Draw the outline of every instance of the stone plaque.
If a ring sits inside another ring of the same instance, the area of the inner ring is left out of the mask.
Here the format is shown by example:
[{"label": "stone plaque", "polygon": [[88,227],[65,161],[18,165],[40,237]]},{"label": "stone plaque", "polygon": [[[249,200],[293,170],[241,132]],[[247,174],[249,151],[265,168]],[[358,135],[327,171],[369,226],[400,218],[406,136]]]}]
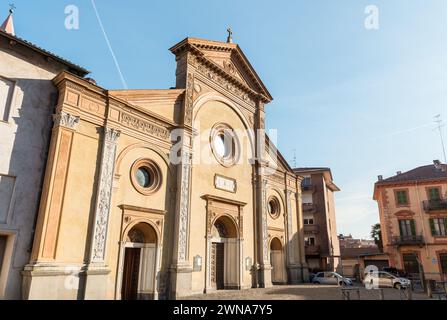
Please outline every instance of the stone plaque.
[{"label": "stone plaque", "polygon": [[215,188],[218,189],[230,192],[235,193],[237,189],[237,184],[235,179],[226,177],[219,175],[216,174],[214,180]]}]

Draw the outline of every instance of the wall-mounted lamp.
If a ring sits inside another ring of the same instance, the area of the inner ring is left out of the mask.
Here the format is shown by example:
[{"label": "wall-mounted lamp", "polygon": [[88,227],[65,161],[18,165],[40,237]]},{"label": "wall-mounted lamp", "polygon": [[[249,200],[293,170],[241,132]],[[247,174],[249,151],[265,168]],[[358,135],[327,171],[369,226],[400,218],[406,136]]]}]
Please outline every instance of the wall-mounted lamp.
[{"label": "wall-mounted lamp", "polygon": [[196,255],[193,259],[193,271],[201,271],[202,269],[202,257],[198,255]]},{"label": "wall-mounted lamp", "polygon": [[251,270],[252,266],[252,261],[251,257],[247,257],[245,260],[245,268],[247,271]]}]

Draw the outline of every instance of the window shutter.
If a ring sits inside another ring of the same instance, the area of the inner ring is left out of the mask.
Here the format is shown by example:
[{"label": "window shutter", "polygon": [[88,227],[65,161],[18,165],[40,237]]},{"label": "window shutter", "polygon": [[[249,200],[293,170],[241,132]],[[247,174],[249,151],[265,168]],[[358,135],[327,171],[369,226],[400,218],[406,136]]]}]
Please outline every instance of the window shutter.
[{"label": "window shutter", "polygon": [[399,220],[399,227],[400,235],[403,236],[404,234],[403,233],[403,229],[402,231],[403,227],[402,225],[404,221],[405,220]]},{"label": "window shutter", "polygon": [[[445,231],[447,234],[447,218],[443,218],[444,228],[445,226]],[[444,235],[446,235],[445,233]]]},{"label": "window shutter", "polygon": [[429,222],[432,236],[435,236],[436,234],[435,226],[434,221],[433,219],[429,219]]},{"label": "window shutter", "polygon": [[414,222],[414,220],[410,220],[411,231],[413,236],[417,235],[416,234],[415,220]]}]

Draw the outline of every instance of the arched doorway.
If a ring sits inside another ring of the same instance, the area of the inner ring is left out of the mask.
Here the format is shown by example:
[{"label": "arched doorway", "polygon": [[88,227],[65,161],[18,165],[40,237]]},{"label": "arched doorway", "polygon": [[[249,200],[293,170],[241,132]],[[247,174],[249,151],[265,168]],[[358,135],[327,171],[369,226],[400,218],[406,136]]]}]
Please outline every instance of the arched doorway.
[{"label": "arched doorway", "polygon": [[272,282],[278,284],[282,284],[287,283],[287,279],[285,262],[285,258],[284,251],[281,241],[276,237],[271,240],[270,245],[270,256],[272,268]]},{"label": "arched doorway", "polygon": [[154,298],[155,291],[155,283],[157,259],[157,234],[153,227],[146,223],[137,223],[127,234],[125,241],[125,245],[123,271],[121,291],[121,298],[124,300],[146,300]]},{"label": "arched doorway", "polygon": [[236,226],[232,219],[226,216],[222,216],[214,222],[211,232],[210,268],[210,284],[212,289],[220,290],[223,289],[235,289],[239,287],[239,244],[237,236],[238,234]]}]

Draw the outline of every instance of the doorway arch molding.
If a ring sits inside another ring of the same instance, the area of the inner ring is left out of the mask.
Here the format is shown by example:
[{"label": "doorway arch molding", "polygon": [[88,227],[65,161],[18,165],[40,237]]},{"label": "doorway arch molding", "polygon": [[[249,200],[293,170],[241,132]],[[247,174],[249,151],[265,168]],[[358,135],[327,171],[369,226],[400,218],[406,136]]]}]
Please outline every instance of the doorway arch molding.
[{"label": "doorway arch molding", "polygon": [[122,212],[122,219],[119,246],[117,270],[115,289],[115,299],[121,299],[125,254],[126,247],[139,247],[139,244],[126,241],[127,236],[131,230],[140,224],[146,225],[152,229],[155,233],[156,240],[155,243],[155,257],[154,288],[153,298],[158,300],[158,289],[160,285],[160,279],[159,275],[161,267],[161,256],[163,248],[163,237],[164,219],[166,211],[162,210],[143,208],[127,205],[120,205]]},{"label": "doorway arch molding", "polygon": [[[246,203],[235,200],[220,197],[211,195],[205,195],[201,197],[206,201],[206,219],[207,223],[205,233],[206,242],[205,247],[205,281],[204,294],[218,289],[213,286],[211,279],[211,259],[213,242],[220,242],[229,243],[232,247],[232,251],[236,262],[237,276],[236,274],[237,279],[232,279],[227,289],[241,289],[243,286],[243,230],[243,209]],[[233,234],[231,238],[212,237],[212,228],[219,219],[228,219],[237,231]]]}]

